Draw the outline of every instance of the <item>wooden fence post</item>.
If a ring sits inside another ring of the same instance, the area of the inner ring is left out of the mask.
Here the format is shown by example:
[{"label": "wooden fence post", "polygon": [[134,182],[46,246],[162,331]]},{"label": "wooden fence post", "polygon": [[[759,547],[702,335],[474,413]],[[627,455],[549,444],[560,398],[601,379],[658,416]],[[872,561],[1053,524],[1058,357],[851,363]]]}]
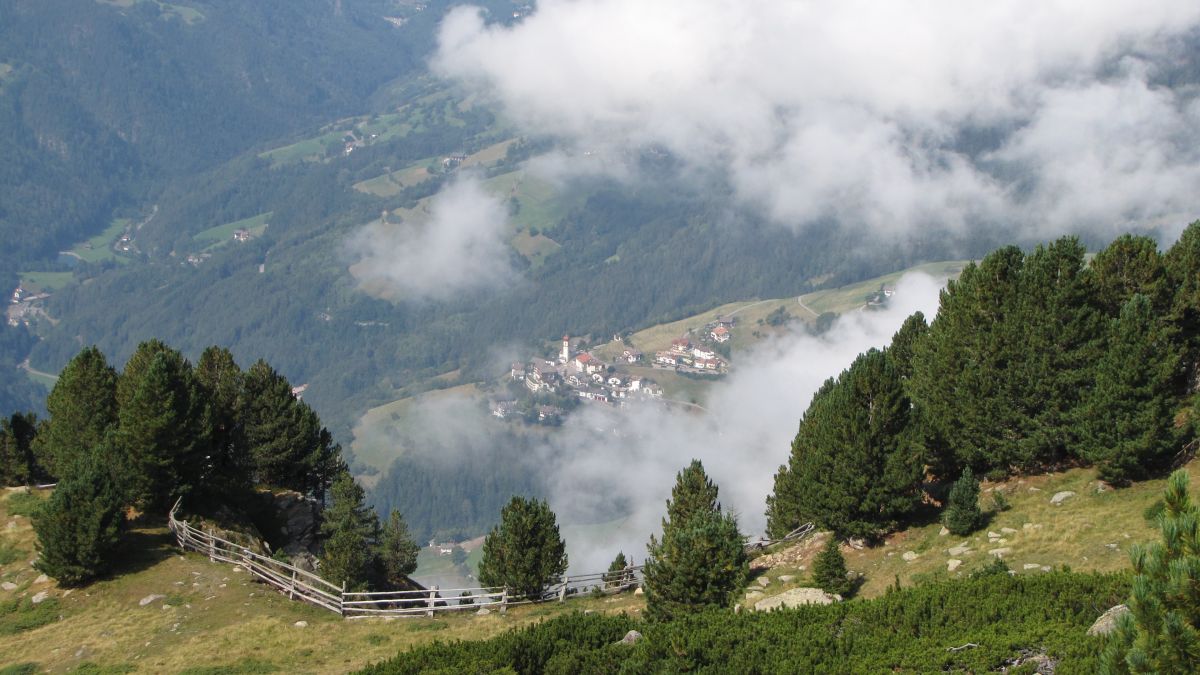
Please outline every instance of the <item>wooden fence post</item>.
[{"label": "wooden fence post", "polygon": [[433,585],[429,588],[430,594],[427,603],[428,608],[427,613],[427,617],[432,618],[434,615],[434,607],[439,586]]},{"label": "wooden fence post", "polygon": [[210,562],[216,562],[215,553],[215,538],[213,528],[208,528],[209,544],[209,552]]},{"label": "wooden fence post", "polygon": [[569,578],[563,580],[562,585],[559,591],[558,596],[558,600],[560,603],[565,601],[566,597]]},{"label": "wooden fence post", "polygon": [[291,584],[289,591],[289,599],[294,599],[297,577],[297,573],[295,569],[292,569]]},{"label": "wooden fence post", "polygon": [[509,587],[505,586],[502,592],[499,613],[506,613],[508,601],[508,588]]},{"label": "wooden fence post", "polygon": [[345,603],[346,585],[346,581],[343,579],[341,593],[339,600],[339,614],[344,617],[345,615]]}]

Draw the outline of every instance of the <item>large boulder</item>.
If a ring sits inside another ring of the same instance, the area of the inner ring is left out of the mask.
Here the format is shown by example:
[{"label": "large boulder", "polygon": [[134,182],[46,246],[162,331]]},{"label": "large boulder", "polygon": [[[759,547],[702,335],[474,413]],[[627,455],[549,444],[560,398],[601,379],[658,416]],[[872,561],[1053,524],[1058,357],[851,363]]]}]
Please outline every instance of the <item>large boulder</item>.
[{"label": "large boulder", "polygon": [[825,605],[842,601],[841,596],[827,593],[819,588],[804,587],[792,589],[777,595],[768,597],[756,602],[753,608],[757,611],[768,611],[782,607],[788,608],[811,604]]},{"label": "large boulder", "polygon": [[1126,605],[1121,604],[1113,607],[1104,612],[1093,624],[1087,631],[1087,635],[1091,636],[1102,635],[1106,635],[1112,632],[1116,629],[1118,619],[1131,611]]},{"label": "large boulder", "polygon": [[320,506],[317,501],[294,491],[281,491],[273,493],[274,511],[280,525],[279,530],[284,542],[280,548],[291,557],[304,552],[313,553],[317,552],[318,546]]}]

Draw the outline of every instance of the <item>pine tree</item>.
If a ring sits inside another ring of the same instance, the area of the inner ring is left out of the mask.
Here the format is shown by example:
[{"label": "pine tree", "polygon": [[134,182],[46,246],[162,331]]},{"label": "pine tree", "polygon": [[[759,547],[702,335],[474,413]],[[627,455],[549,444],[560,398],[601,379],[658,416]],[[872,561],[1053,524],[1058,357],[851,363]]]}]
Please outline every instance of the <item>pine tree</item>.
[{"label": "pine tree", "polygon": [[385,588],[408,588],[408,577],[416,570],[419,547],[412,537],[401,513],[393,509],[380,535],[378,555],[380,563],[380,576]]},{"label": "pine tree", "polygon": [[122,493],[112,475],[111,468],[104,458],[112,454],[102,446],[94,452],[75,457],[64,469],[62,477],[50,498],[33,516],[33,527],[38,536],[39,557],[35,567],[65,586],[81,585],[109,570],[116,558],[116,551],[125,522]]},{"label": "pine tree", "polygon": [[292,395],[290,382],[260,359],[245,374],[245,403],[241,411],[247,444],[253,462],[255,482],[273,486],[298,490],[323,499],[324,493],[344,467],[340,454],[340,448],[334,444],[328,430],[321,427],[319,419],[309,406]]},{"label": "pine tree", "polygon": [[813,574],[816,585],[826,592],[844,597],[853,589],[853,583],[848,578],[847,567],[836,537],[830,536],[824,547],[815,560],[813,566]]},{"label": "pine tree", "polygon": [[115,371],[107,362],[100,350],[93,346],[82,350],[64,367],[47,399],[47,409],[51,418],[44,432],[39,435],[38,443],[43,446],[48,470],[52,475],[60,475],[60,467],[68,466],[75,458],[99,446],[117,422],[116,384],[117,376]]},{"label": "pine tree", "polygon": [[484,539],[482,559],[479,566],[479,580],[485,587],[507,587],[519,595],[532,598],[539,598],[545,586],[561,577],[569,565],[564,543],[560,536],[555,515],[546,501],[514,496],[501,512],[501,520]]},{"label": "pine tree", "polygon": [[1144,296],[1148,299],[1156,314],[1165,315],[1170,311],[1171,296],[1164,259],[1158,250],[1156,242],[1149,237],[1126,234],[1116,239],[1094,257],[1090,264],[1097,302],[1104,313],[1111,318],[1118,316],[1122,308],[1135,294]]},{"label": "pine tree", "polygon": [[731,605],[744,585],[749,570],[742,536],[732,514],[723,513],[717,499],[719,490],[707,477],[700,462],[695,460],[679,474],[667,507],[668,517],[663,520],[662,542],[652,536],[648,546],[648,556],[644,567],[647,616],[663,621],[704,606],[726,607]]},{"label": "pine tree", "polygon": [[610,565],[604,577],[605,584],[617,585],[624,582],[627,576],[626,569],[630,566],[623,552],[619,552]]},{"label": "pine tree", "polygon": [[376,515],[364,504],[365,492],[348,473],[343,473],[334,482],[332,488],[332,505],[324,511],[320,530],[323,538],[323,551],[320,560],[320,575],[333,584],[345,584],[347,589],[358,590],[369,587],[378,563],[375,547],[380,538],[379,525]]},{"label": "pine tree", "polygon": [[1188,225],[1177,241],[1164,255],[1169,287],[1174,289],[1170,315],[1180,343],[1184,347],[1183,368],[1187,389],[1192,392],[1200,381],[1200,220]]},{"label": "pine tree", "polygon": [[212,346],[203,352],[195,368],[196,382],[207,404],[208,417],[205,422],[210,438],[211,455],[210,460],[211,474],[206,486],[204,500],[243,492],[249,488],[252,469],[252,462],[247,444],[242,416],[245,394],[244,375],[228,349]]},{"label": "pine tree", "polygon": [[1104,480],[1117,483],[1143,477],[1166,462],[1179,445],[1179,435],[1174,428],[1174,415],[1177,405],[1175,379],[1181,359],[1177,346],[1170,336],[1167,326],[1155,312],[1146,296],[1136,294],[1123,306],[1119,317],[1110,323],[1108,348],[1095,368],[1095,379],[1081,422],[1084,439],[1083,457],[1097,464]]},{"label": "pine tree", "polygon": [[1164,496],[1165,508],[1158,521],[1162,542],[1132,546],[1130,554],[1135,576],[1128,606],[1131,611],[1118,620],[1116,631],[1110,637],[1101,661],[1101,671],[1108,674],[1127,673],[1192,673],[1200,669],[1200,568],[1200,509],[1189,498],[1187,471],[1180,470],[1171,475]]},{"label": "pine tree", "polygon": [[189,363],[176,350],[151,348],[149,360],[130,360],[134,368],[127,367],[120,378],[118,390],[123,399],[119,412],[119,423],[116,435],[116,445],[123,457],[127,499],[148,509],[163,510],[178,496],[190,494],[195,487],[203,483],[211,472],[206,459],[209,450],[205,407]]},{"label": "pine tree", "polygon": [[911,423],[912,407],[887,353],[873,349],[862,355],[833,384],[814,398],[799,427],[787,468],[776,477],[776,491],[768,501],[769,531],[776,537],[809,520],[842,536],[872,536],[893,528],[918,505],[924,472],[923,450],[917,442]]},{"label": "pine tree", "polygon": [[947,505],[942,517],[943,524],[952,533],[959,536],[964,536],[976,530],[982,522],[983,514],[978,504],[980,493],[980,487],[970,468],[966,466],[961,476],[953,485],[948,496]]},{"label": "pine tree", "polygon": [[14,413],[10,418],[0,419],[0,487],[7,486],[27,485],[46,477],[45,472],[34,452],[34,443],[38,428],[37,417],[32,413]]}]

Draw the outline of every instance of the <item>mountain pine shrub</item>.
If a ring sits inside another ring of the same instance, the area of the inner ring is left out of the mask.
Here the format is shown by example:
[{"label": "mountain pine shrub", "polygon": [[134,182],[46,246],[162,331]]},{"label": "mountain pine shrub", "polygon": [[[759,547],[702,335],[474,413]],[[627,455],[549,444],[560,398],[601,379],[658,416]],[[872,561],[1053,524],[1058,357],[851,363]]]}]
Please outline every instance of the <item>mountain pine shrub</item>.
[{"label": "mountain pine shrub", "polygon": [[847,577],[847,569],[844,557],[840,551],[838,541],[835,536],[830,536],[825,546],[815,559],[813,566],[814,581],[824,592],[845,596],[852,590],[853,584]]}]

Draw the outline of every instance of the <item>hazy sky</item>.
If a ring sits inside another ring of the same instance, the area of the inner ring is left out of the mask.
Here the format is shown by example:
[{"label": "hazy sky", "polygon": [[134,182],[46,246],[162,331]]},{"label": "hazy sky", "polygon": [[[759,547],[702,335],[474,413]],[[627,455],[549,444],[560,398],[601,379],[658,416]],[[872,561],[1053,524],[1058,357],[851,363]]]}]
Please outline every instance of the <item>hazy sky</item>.
[{"label": "hazy sky", "polygon": [[[741,199],[791,227],[833,216],[846,227],[865,226],[902,235],[917,227],[1003,227],[1019,234],[1050,236],[1071,227],[1111,234],[1138,225],[1162,225],[1170,238],[1200,212],[1200,112],[1192,88],[1175,91],[1152,85],[1163,65],[1179,59],[1180,38],[1200,22],[1200,4],[1192,0],[1063,0],[870,2],[863,0],[541,0],[535,13],[513,27],[486,26],[477,8],[459,8],[444,21],[433,68],[493,98],[526,131],[559,135],[572,152],[619,156],[619,150],[657,144],[696,166],[726,170]],[[988,130],[991,143],[966,143],[971,131]]]}]

